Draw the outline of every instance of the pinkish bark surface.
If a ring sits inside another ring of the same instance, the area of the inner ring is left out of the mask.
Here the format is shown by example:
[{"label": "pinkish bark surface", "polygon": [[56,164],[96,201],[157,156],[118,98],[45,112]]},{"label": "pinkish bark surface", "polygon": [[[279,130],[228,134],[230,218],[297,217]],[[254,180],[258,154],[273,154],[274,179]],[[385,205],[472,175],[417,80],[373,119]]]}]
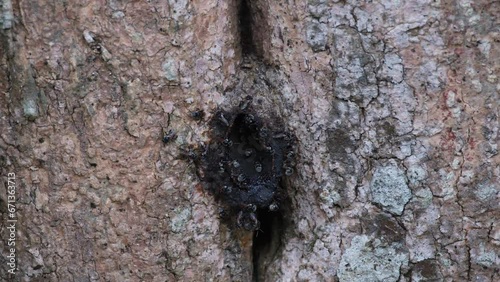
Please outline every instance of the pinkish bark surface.
[{"label": "pinkish bark surface", "polygon": [[[1,173],[0,200],[2,216],[7,219],[7,172],[17,174],[17,243],[18,269],[14,281],[238,281],[306,281],[500,281],[500,236],[498,127],[500,76],[500,5],[494,1],[328,1],[324,0],[252,1],[254,55],[244,59],[238,25],[238,1],[195,0],[141,1],[2,1],[0,19],[0,167]],[[193,163],[179,157],[185,146],[207,141],[207,122],[215,108],[236,104],[248,93],[263,100],[261,114],[276,113],[299,138],[296,174],[286,182],[290,197],[287,223],[279,239],[253,260],[252,233],[231,229],[219,222],[218,205],[201,187]],[[174,129],[178,137],[165,145],[161,141],[164,130]],[[199,108],[207,112],[203,121],[190,120],[188,113]],[[7,264],[1,263],[0,277],[9,277]],[[2,238],[8,236],[5,219],[1,228]],[[7,246],[2,246],[2,259],[7,255]]]}]

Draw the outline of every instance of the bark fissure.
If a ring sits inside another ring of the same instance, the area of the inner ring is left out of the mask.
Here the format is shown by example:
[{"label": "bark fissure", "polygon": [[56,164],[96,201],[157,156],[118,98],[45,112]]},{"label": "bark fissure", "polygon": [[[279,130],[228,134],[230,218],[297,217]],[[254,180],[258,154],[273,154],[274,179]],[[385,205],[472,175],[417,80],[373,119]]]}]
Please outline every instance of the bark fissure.
[{"label": "bark fissure", "polygon": [[[238,71],[245,77],[259,77],[259,80],[266,89],[274,89],[274,86],[270,84],[265,70],[259,70],[256,66],[262,66],[261,60],[265,51],[263,47],[267,45],[266,39],[271,37],[268,33],[266,18],[262,7],[268,4],[264,1],[236,0],[238,5],[237,12],[239,39],[243,63],[242,68]],[[257,217],[260,224],[259,229],[253,232],[251,248],[250,253],[252,257],[244,256],[240,259],[251,259],[250,263],[253,270],[252,273],[252,281],[265,281],[266,274],[269,266],[275,260],[279,250],[283,243],[283,237],[286,226],[284,214],[291,209],[287,203],[279,207],[279,211],[271,212],[262,210],[257,213]],[[238,85],[235,92],[253,92],[248,85]],[[266,96],[272,93],[272,90],[267,93],[260,93]],[[278,185],[284,185],[283,182]]]},{"label": "bark fissure", "polygon": [[252,28],[253,24],[252,11],[248,0],[239,0],[238,19],[238,27],[240,38],[240,43],[243,56],[254,54],[255,50],[255,46],[253,40],[253,33]]}]

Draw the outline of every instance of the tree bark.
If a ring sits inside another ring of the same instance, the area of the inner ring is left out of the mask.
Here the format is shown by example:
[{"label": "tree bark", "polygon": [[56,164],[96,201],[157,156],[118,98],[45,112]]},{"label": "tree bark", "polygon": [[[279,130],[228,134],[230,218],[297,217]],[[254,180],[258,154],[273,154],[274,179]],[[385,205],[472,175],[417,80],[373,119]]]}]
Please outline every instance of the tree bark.
[{"label": "tree bark", "polygon": [[[1,278],[23,281],[500,281],[500,236],[498,127],[500,76],[500,6],[497,1],[355,1],[297,0],[39,1],[1,1],[0,98],[0,165],[2,180],[0,187],[2,253]],[[235,107],[247,94],[253,97],[260,115],[280,119],[297,137],[295,173],[282,182],[289,195],[277,216],[269,220],[261,233],[242,230],[220,220],[220,205],[202,186],[193,161],[182,157],[188,148],[209,142],[209,121],[216,109]],[[201,120],[193,119],[191,113],[200,109],[206,113]],[[14,253],[8,243],[14,235]],[[13,252],[15,268],[9,266]],[[169,140],[161,140],[170,131]],[[8,194],[15,190],[15,200]]]}]

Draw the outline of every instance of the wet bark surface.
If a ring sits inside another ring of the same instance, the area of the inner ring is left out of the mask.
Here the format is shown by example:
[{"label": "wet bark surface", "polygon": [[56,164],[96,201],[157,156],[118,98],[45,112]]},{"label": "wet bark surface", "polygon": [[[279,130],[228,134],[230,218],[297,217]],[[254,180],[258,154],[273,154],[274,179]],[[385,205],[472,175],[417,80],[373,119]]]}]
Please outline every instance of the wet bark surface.
[{"label": "wet bark surface", "polygon": [[[2,245],[0,276],[20,281],[498,281],[500,260],[498,114],[500,62],[500,5],[494,1],[345,1],[307,0],[284,1],[248,0],[88,1],[3,1],[0,5],[0,166],[2,181],[0,185],[1,237],[8,243],[9,172],[16,175],[16,274],[9,274],[7,243]],[[280,182],[288,197],[274,216],[261,218],[259,231],[239,229],[221,219],[221,205],[203,186],[190,151],[210,142],[210,121],[218,111],[234,108],[248,95],[254,98],[256,116],[277,120],[297,137],[293,174]]]}]

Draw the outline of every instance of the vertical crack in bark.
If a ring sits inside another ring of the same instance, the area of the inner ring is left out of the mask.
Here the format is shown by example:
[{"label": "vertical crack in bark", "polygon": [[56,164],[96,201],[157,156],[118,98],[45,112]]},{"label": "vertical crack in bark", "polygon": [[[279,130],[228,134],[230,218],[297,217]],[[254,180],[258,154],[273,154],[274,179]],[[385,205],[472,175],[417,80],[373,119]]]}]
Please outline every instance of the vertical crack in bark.
[{"label": "vertical crack in bark", "polygon": [[268,23],[269,14],[268,13],[269,5],[268,1],[260,0],[237,0],[237,15],[239,43],[241,50],[242,56],[248,59],[251,58],[265,59],[266,54],[271,46],[271,38],[272,30]]},{"label": "vertical crack in bark", "polygon": [[282,240],[285,228],[285,221],[282,212],[269,212],[265,211],[258,215],[258,217],[261,223],[260,230],[257,230],[254,237],[252,249],[253,261],[253,282],[265,281],[265,275],[269,266],[274,261],[279,250],[282,245]]},{"label": "vertical crack in bark", "polygon": [[[260,228],[254,232],[252,246],[250,251],[252,255],[251,262],[253,268],[252,281],[264,281],[269,266],[274,261],[282,243],[286,222],[283,215],[289,211],[290,207],[285,204],[285,206],[279,206],[280,211],[271,212],[264,210],[259,210],[257,216],[260,223]],[[247,62],[253,60],[257,60],[262,57],[267,41],[269,31],[266,24],[266,15],[263,6],[267,6],[267,2],[260,0],[237,0],[237,18],[239,37],[239,43],[243,60]],[[278,185],[285,185],[281,183]]]},{"label": "vertical crack in bark", "polygon": [[255,50],[255,45],[253,42],[253,33],[252,29],[253,23],[252,12],[250,4],[248,2],[251,0],[239,0],[238,11],[238,28],[240,37],[240,41],[242,53],[243,56],[247,56],[253,54]]}]

